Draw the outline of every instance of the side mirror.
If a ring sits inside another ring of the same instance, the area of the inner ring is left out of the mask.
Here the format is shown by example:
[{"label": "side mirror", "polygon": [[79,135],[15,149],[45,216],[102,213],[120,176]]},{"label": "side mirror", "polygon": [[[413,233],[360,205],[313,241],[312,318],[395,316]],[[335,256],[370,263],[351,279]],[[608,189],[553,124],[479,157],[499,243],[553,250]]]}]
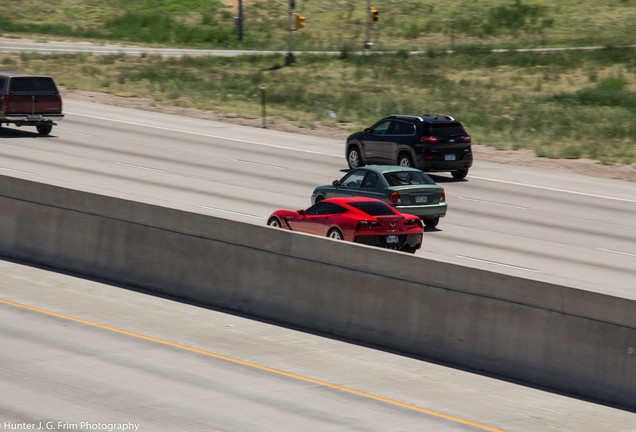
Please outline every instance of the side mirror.
[{"label": "side mirror", "polygon": [[334,180],[332,183],[333,186],[335,187],[339,187],[341,185],[340,180]]},{"label": "side mirror", "polygon": [[365,128],[364,131],[366,133],[373,135],[373,133],[371,129],[372,128]]},{"label": "side mirror", "polygon": [[305,210],[298,210],[297,212],[299,216],[305,216]]}]

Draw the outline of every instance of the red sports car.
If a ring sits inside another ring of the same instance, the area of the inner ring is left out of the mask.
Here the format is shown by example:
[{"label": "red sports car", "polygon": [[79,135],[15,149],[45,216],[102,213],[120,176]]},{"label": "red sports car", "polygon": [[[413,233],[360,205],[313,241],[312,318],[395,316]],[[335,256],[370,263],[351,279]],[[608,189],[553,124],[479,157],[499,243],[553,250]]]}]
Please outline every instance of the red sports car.
[{"label": "red sports car", "polygon": [[268,225],[285,229],[330,237],[330,238],[344,240],[414,253],[421,246],[423,235],[423,226],[420,218],[412,215],[398,213],[393,207],[377,199],[356,197],[325,199],[305,210],[292,211],[288,210],[279,210],[274,212],[268,220]]}]

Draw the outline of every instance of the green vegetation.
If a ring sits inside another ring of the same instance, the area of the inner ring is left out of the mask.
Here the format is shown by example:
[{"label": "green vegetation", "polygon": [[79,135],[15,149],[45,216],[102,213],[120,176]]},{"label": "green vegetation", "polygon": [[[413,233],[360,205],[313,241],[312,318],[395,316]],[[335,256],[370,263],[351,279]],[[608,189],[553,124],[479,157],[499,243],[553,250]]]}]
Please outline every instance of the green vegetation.
[{"label": "green vegetation", "polygon": [[[606,0],[601,2],[592,0],[457,0],[450,2],[438,2],[431,0],[373,0],[372,5],[379,10],[379,22],[373,25],[372,38],[376,49],[407,50],[425,50],[463,46],[519,47],[607,45],[618,46],[636,43],[633,25],[636,20],[635,0]],[[237,14],[238,0],[17,0],[3,0],[0,33],[32,34],[173,45],[207,47],[239,46],[234,18]],[[366,40],[367,0],[295,0],[295,11],[306,18],[306,27],[294,35],[294,43],[297,50],[342,50],[353,47],[360,49]],[[276,50],[287,48],[288,0],[244,0],[244,34],[243,47]]]},{"label": "green vegetation", "polygon": [[[49,71],[63,87],[150,98],[158,102],[194,107],[235,116],[260,117],[260,84],[266,84],[269,116],[285,118],[305,128],[327,125],[355,131],[388,114],[438,112],[452,115],[463,122],[477,143],[503,148],[530,148],[539,156],[558,158],[591,158],[606,163],[636,164],[636,123],[632,120],[636,111],[636,57],[633,49],[617,47],[636,43],[631,23],[636,22],[633,0],[584,1],[510,0],[459,0],[446,5],[425,0],[386,1],[377,5],[381,19],[373,28],[374,50],[393,50],[394,54],[355,54],[365,41],[366,1],[296,0],[297,12],[306,17],[307,28],[294,33],[294,49],[336,50],[340,56],[297,54],[297,65],[285,67],[283,55],[229,57],[185,58],[72,55],[0,54],[0,67],[38,72]],[[85,0],[34,0],[6,1],[0,31],[17,35],[51,35],[114,41],[200,47],[286,49],[287,1],[245,1],[245,43],[239,45],[232,22],[237,3],[218,0],[138,0],[134,2]],[[585,51],[491,53],[489,47],[601,45],[609,48]],[[408,55],[413,48],[426,54]],[[454,54],[445,52],[453,44]]]}]

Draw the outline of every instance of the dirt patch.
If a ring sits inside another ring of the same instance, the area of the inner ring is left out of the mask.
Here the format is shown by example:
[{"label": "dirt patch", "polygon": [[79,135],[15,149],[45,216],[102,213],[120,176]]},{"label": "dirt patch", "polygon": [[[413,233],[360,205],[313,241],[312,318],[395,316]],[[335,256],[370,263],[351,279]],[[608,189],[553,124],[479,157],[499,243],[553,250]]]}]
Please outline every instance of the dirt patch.
[{"label": "dirt patch", "polygon": [[[636,165],[617,164],[609,166],[601,164],[597,161],[586,159],[553,159],[536,157],[532,150],[499,150],[483,145],[473,144],[474,159],[507,164],[534,167],[610,179],[632,182],[636,182]],[[64,98],[74,99],[131,108],[223,122],[255,127],[261,127],[263,122],[260,118],[250,119],[219,114],[214,112],[173,106],[166,102],[159,102],[145,98],[133,98],[117,96],[103,93],[61,89]],[[266,125],[270,129],[323,137],[344,141],[350,132],[327,126],[320,126],[310,129],[300,127],[284,119],[277,118],[275,123]]]}]

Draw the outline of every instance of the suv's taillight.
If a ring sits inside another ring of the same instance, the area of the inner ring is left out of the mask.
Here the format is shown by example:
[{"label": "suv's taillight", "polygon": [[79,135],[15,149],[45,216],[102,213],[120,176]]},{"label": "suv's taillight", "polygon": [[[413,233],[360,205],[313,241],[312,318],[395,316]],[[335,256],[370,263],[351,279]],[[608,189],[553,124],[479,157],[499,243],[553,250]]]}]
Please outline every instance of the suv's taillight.
[{"label": "suv's taillight", "polygon": [[389,197],[391,203],[396,204],[400,204],[402,201],[399,193],[397,192],[392,192]]},{"label": "suv's taillight", "polygon": [[466,136],[462,136],[461,139],[465,142],[471,142],[472,139],[471,136],[467,135]]},{"label": "suv's taillight", "polygon": [[420,138],[420,142],[424,143],[425,142],[435,142],[439,141],[439,138],[434,136],[423,136]]}]

